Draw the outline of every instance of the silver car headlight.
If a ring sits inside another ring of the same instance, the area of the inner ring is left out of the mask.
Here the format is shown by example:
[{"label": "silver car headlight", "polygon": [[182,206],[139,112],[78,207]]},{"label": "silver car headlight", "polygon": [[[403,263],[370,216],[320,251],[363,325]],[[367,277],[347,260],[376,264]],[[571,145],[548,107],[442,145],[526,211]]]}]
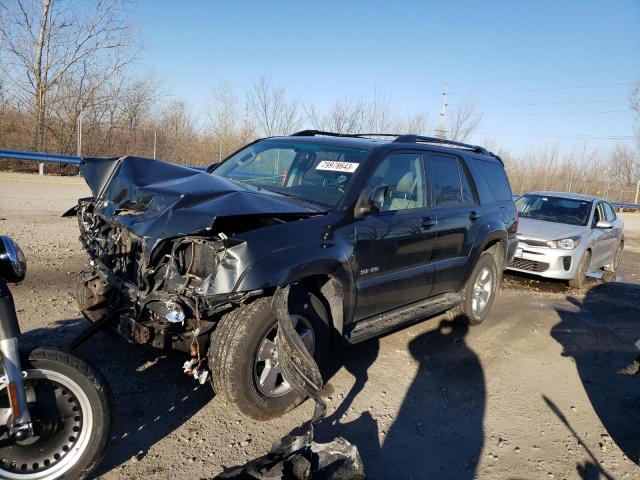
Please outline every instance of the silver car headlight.
[{"label": "silver car headlight", "polygon": [[573,237],[557,240],[548,241],[546,245],[550,248],[553,248],[566,250],[570,250],[574,249],[579,245],[581,241],[581,237]]},{"label": "silver car headlight", "polygon": [[23,280],[26,274],[26,270],[27,266],[25,257],[22,251],[16,242],[8,236],[0,236],[0,276],[11,282],[19,282]]}]

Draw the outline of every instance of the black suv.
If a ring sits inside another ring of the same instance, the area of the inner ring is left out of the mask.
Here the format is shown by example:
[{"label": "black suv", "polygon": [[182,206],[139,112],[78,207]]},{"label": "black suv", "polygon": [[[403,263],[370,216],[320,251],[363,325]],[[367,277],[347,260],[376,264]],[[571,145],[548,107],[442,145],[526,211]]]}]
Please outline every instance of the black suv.
[{"label": "black suv", "polygon": [[190,357],[183,369],[202,383],[211,378],[215,392],[251,418],[269,418],[283,414],[302,400],[282,375],[275,346],[276,321],[270,301],[277,289],[290,286],[288,306],[292,323],[318,364],[322,363],[333,341],[358,342],[448,310],[473,325],[486,319],[500,283],[503,268],[512,258],[516,244],[517,214],[502,160],[481,147],[415,135],[345,135],[306,130],[288,137],[265,138],[250,144],[206,171],[137,157],[114,159],[83,159],[81,169],[94,197],[80,200],[77,209],[83,245],[91,257],[88,269],[81,274],[78,292],[80,308],[90,320],[116,330],[133,343],[184,350]]}]

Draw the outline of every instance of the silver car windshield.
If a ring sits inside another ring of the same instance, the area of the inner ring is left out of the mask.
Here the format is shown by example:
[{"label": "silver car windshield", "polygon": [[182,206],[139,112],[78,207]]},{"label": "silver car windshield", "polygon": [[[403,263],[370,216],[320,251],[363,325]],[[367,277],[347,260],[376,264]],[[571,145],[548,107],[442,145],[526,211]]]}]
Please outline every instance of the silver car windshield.
[{"label": "silver car windshield", "polygon": [[550,196],[536,195],[529,194],[519,198],[516,203],[520,218],[527,218],[544,221],[577,225],[586,226],[588,222],[593,202],[589,201]]}]

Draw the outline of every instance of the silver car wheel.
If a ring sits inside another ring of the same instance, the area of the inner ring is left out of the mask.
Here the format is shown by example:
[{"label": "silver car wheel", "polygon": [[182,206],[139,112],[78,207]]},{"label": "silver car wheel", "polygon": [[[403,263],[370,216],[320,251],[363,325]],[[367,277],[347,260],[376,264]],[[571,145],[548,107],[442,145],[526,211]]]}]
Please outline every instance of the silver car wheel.
[{"label": "silver car wheel", "polygon": [[[292,387],[284,377],[278,360],[277,345],[277,323],[267,333],[260,342],[254,361],[254,381],[260,393],[268,397],[279,397],[285,395],[291,391]],[[291,315],[290,317],[293,325],[306,348],[313,355],[315,346],[315,335],[312,327],[309,321],[305,318],[299,315]]]},{"label": "silver car wheel", "polygon": [[483,267],[478,273],[473,287],[471,307],[474,314],[477,318],[481,317],[489,302],[493,289],[493,275],[492,270],[488,267]]},{"label": "silver car wheel", "polygon": [[613,268],[613,272],[617,272],[618,269],[620,264],[622,255],[623,249],[622,243],[620,243],[617,249],[614,257]]}]

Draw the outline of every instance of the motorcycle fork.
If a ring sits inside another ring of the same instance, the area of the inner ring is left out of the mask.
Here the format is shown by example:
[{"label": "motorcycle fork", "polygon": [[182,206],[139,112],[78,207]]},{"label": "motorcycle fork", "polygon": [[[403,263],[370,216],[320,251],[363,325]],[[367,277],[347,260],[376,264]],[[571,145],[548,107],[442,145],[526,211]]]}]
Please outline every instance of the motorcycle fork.
[{"label": "motorcycle fork", "polygon": [[27,402],[24,380],[19,351],[19,339],[21,335],[12,295],[4,280],[0,279],[0,352],[5,374],[1,381],[6,384],[12,413],[12,423],[9,427],[12,435],[18,440],[25,439],[33,434],[32,424]]}]

